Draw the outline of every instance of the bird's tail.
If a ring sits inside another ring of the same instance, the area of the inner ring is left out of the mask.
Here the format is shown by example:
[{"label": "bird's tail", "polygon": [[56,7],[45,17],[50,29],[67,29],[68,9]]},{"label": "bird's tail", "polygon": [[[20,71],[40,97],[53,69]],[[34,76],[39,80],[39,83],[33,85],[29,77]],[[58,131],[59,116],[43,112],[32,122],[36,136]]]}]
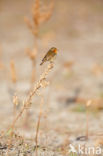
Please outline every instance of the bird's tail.
[{"label": "bird's tail", "polygon": [[42,61],[40,65],[43,65],[44,61]]}]

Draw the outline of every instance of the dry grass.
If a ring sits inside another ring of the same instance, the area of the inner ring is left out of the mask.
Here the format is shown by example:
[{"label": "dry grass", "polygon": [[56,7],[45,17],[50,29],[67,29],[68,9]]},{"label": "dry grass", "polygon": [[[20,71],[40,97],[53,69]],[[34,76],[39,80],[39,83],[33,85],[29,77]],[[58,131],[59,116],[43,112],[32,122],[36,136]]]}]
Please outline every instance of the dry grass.
[{"label": "dry grass", "polygon": [[[53,13],[54,5],[54,0],[52,0],[48,6],[47,6],[43,3],[42,5],[40,0],[35,0],[32,6],[32,21],[30,21],[26,16],[24,19],[29,29],[32,33],[34,37],[34,46],[32,50],[28,48],[27,49],[26,51],[27,55],[29,58],[31,62],[32,66],[32,70],[30,78],[31,87],[32,89],[33,84],[36,80],[36,59],[39,52],[39,49],[38,42],[40,29],[42,28],[42,24],[48,21],[51,17]],[[26,113],[25,121],[24,125],[27,125],[28,127],[27,118],[29,118],[29,114],[28,109]]]},{"label": "dry grass", "polygon": [[[15,117],[12,123],[4,134],[3,133],[3,137],[5,133],[6,134],[9,130],[11,133],[9,134],[13,133],[13,132],[15,128],[16,123],[20,118],[26,109],[30,108],[32,103],[32,98],[36,95],[37,95],[39,89],[42,88],[46,88],[49,84],[47,80],[47,77],[50,71],[53,69],[54,65],[51,63],[50,63],[41,75],[39,80],[36,84],[34,88],[32,89],[28,95],[26,100],[23,101],[23,105],[17,116]],[[17,98],[15,98],[14,102],[18,103],[17,102]],[[37,126],[38,128],[38,125]]]},{"label": "dry grass", "polygon": [[48,21],[52,15],[53,14],[54,4],[54,0],[51,0],[50,4],[48,5],[50,6],[45,6],[44,3],[42,5],[40,0],[35,0],[35,1],[32,8],[32,24],[28,18],[25,18],[25,20],[29,28],[35,37],[38,37],[40,29],[40,27],[43,23]]},{"label": "dry grass", "polygon": [[36,79],[36,61],[37,51],[37,47],[32,50],[32,51],[28,48],[26,51],[27,55],[31,61],[32,65],[32,71],[30,81],[32,85],[35,81]]},{"label": "dry grass", "polygon": [[[30,108],[32,104],[32,100],[34,96],[39,96],[39,97],[41,96],[41,98],[40,111],[38,117],[38,119],[36,129],[35,141],[36,145],[35,148],[36,156],[38,155],[38,138],[39,134],[40,122],[42,114],[43,101],[44,101],[43,97],[39,94],[41,93],[38,91],[42,88],[44,88],[45,89],[49,84],[48,80],[47,82],[47,77],[51,71],[53,69],[54,65],[53,63],[49,63],[49,65],[45,68],[43,73],[41,74],[39,79],[35,85],[28,94],[26,100],[23,100],[23,104],[21,109],[19,111],[17,115],[16,111],[15,113],[16,107],[18,104],[18,98],[16,94],[14,95],[13,99],[13,103],[15,108],[14,109],[14,117],[13,121],[9,127],[8,127],[6,131],[2,132],[0,138],[2,138],[2,139],[7,136],[8,136],[7,139],[7,152],[8,154],[13,144],[13,140],[17,138],[15,136],[16,124],[19,119],[20,120],[21,117],[25,110],[29,109]],[[15,82],[14,80],[13,82]]]},{"label": "dry grass", "polygon": [[15,118],[16,112],[16,110],[19,103],[18,96],[16,94],[16,92],[13,97],[13,114]]},{"label": "dry grass", "polygon": [[41,98],[40,111],[39,113],[38,120],[36,128],[36,134],[35,138],[36,148],[36,156],[38,155],[38,138],[40,126],[40,121],[42,116],[42,112],[43,110],[42,109],[44,101],[44,98],[42,96]]},{"label": "dry grass", "polygon": [[41,0],[35,0],[34,4],[32,6],[32,23],[26,16],[24,19],[27,24],[28,27],[32,33],[34,37],[34,46],[33,50],[27,49],[27,54],[29,57],[32,63],[32,70],[31,79],[31,83],[35,82],[36,78],[36,58],[39,51],[38,43],[40,28],[41,30],[41,25],[49,20],[53,13],[54,5],[54,0],[51,1],[49,6],[44,6],[44,2],[42,5],[40,1]]},{"label": "dry grass", "polygon": [[17,78],[16,71],[15,64],[14,60],[11,60],[10,63],[10,68],[11,72],[10,70],[12,83],[16,84],[15,83],[17,82]]}]

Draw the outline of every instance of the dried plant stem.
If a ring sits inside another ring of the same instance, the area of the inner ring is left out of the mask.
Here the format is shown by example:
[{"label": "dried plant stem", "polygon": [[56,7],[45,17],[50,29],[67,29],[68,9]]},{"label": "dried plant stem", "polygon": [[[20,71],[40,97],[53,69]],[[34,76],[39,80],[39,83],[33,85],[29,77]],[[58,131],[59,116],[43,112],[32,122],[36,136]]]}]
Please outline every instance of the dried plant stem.
[{"label": "dried plant stem", "polygon": [[7,130],[8,132],[11,128],[12,133],[13,132],[15,125],[17,121],[22,115],[25,109],[25,106],[23,106],[21,110],[14,120],[13,121],[11,125]]},{"label": "dried plant stem", "polygon": [[36,148],[35,153],[36,151],[36,156],[38,156],[38,138],[40,125],[40,122],[42,114],[42,106],[44,101],[42,97],[41,101],[40,110],[37,123],[36,130],[36,134],[35,138]]},{"label": "dried plant stem", "polygon": [[15,118],[16,113],[16,109],[18,104],[19,103],[18,98],[16,94],[15,92],[15,95],[13,97],[13,114]]},{"label": "dried plant stem", "polygon": [[11,71],[11,79],[13,83],[16,83],[17,82],[17,78],[16,73],[15,64],[13,60],[12,59],[10,63]]},{"label": "dried plant stem", "polygon": [[42,115],[42,112],[40,112],[38,119],[38,121],[36,131],[36,135],[35,139],[36,145],[36,156],[38,156],[38,137],[40,124],[40,120]]},{"label": "dried plant stem", "polygon": [[33,52],[32,52],[34,57],[33,58],[32,60],[31,58],[32,64],[32,68],[31,81],[31,86],[36,80],[36,60],[39,49],[38,51],[38,38],[39,37],[35,36],[34,48]]},{"label": "dried plant stem", "polygon": [[[16,89],[17,78],[16,71],[15,64],[14,60],[11,60],[10,63],[11,77],[12,84],[14,85],[13,88],[14,88],[13,92],[15,92],[15,93],[12,94],[17,94],[16,93],[15,87]],[[17,96],[15,95],[13,97],[13,115],[15,119],[16,112],[17,100]]]},{"label": "dried plant stem", "polygon": [[89,132],[89,128],[88,130],[89,127],[88,122],[88,114],[89,116],[88,112],[88,108],[86,111],[86,139],[88,139]]},{"label": "dried plant stem", "polygon": [[88,109],[91,104],[92,101],[90,100],[88,100],[86,104],[86,138],[88,141],[89,133],[89,110]]},{"label": "dried plant stem", "polygon": [[31,80],[31,84],[33,84],[35,82],[36,78],[36,60],[34,61],[32,61],[32,71]]},{"label": "dried plant stem", "polygon": [[[36,53],[38,53],[38,41],[40,28],[41,24],[49,20],[53,13],[54,7],[54,0],[51,0],[50,4],[47,6],[44,5],[44,1],[42,5],[41,6],[41,1],[39,0],[35,0],[35,1],[32,6],[32,24],[31,22],[28,18],[24,17],[26,18],[24,19],[28,27],[33,34],[35,42],[34,45],[35,50],[36,48]],[[35,80],[35,69],[36,63],[31,63],[33,64],[32,67],[32,71],[31,82],[34,82]],[[36,58],[35,51],[31,52],[29,50],[29,55],[31,60],[34,62],[36,62]]]},{"label": "dried plant stem", "polygon": [[34,81],[35,83],[36,77],[36,58],[38,51],[38,46],[36,41],[35,44],[35,48],[34,46],[33,50],[27,49],[26,52],[31,62],[32,66],[32,70],[30,80],[31,85],[33,85]]},{"label": "dried plant stem", "polygon": [[24,110],[30,107],[31,105],[32,99],[35,94],[36,96],[37,91],[41,88],[46,88],[47,84],[48,86],[48,81],[47,83],[46,79],[49,73],[53,68],[54,67],[53,63],[50,63],[40,77],[39,81],[36,83],[36,85],[29,94],[27,99],[23,102],[23,106],[20,111],[19,113],[15,118],[12,123],[7,130],[6,133],[10,130],[13,131],[16,123],[21,116],[24,112]]},{"label": "dried plant stem", "polygon": [[[31,52],[28,48],[27,53],[31,61],[32,65],[32,69],[30,79],[30,85],[31,83],[30,90],[31,90],[34,82],[36,81],[36,56],[38,52],[38,48],[37,41],[35,43],[35,47]],[[25,120],[24,121],[24,125],[25,127],[29,127],[29,122],[28,121],[30,112],[29,114],[29,110],[26,110]]]},{"label": "dried plant stem", "polygon": [[13,115],[15,118],[16,112],[16,105],[13,105]]},{"label": "dried plant stem", "polygon": [[[27,25],[34,37],[34,47],[36,51],[36,54],[38,54],[38,43],[40,28],[41,24],[42,24],[49,20],[52,15],[54,7],[54,0],[51,0],[50,4],[48,6],[44,6],[44,1],[42,5],[41,6],[41,1],[39,0],[35,0],[35,1],[32,6],[32,23],[28,18],[24,17],[26,18],[24,19]],[[32,86],[36,79],[36,61],[37,55],[35,55],[35,51],[31,51],[33,52],[29,52],[29,56],[32,62],[32,66],[31,81],[31,86]],[[26,120],[29,116],[29,112],[27,109],[25,121],[25,125],[28,125],[27,120]],[[31,57],[32,56],[34,57]]]}]

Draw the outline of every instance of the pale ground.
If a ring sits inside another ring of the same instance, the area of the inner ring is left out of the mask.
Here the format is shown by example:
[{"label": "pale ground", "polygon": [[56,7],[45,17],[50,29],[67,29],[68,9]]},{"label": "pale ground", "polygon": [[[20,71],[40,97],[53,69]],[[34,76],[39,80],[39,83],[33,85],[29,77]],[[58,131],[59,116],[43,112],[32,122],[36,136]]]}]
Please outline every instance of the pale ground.
[{"label": "pale ground", "polygon": [[[39,146],[38,150],[40,155],[55,156],[67,155],[64,149],[68,149],[69,143],[77,145],[80,144],[88,146],[91,145],[97,145],[101,142],[103,147],[103,119],[102,110],[98,111],[92,109],[89,115],[89,141],[76,141],[76,137],[85,135],[86,123],[86,117],[85,108],[77,103],[68,102],[68,99],[74,97],[77,90],[79,90],[79,97],[86,99],[86,98],[93,99],[103,97],[103,0],[94,0],[86,0],[82,1],[76,0],[71,1],[67,0],[60,0],[56,2],[54,14],[50,21],[43,25],[40,32],[39,47],[39,51],[37,62],[37,81],[39,76],[45,67],[40,67],[39,65],[42,57],[47,50],[52,46],[56,46],[59,50],[58,56],[55,62],[54,72],[51,73],[49,79],[51,83],[49,87],[42,93],[45,98],[44,99],[43,115],[41,120],[41,124],[39,138]],[[4,67],[0,72],[0,130],[6,130],[6,129],[12,121],[13,107],[12,100],[12,96],[16,90],[19,97],[20,101],[26,96],[30,86],[31,63],[26,55],[25,50],[28,46],[31,50],[34,44],[33,38],[24,21],[24,16],[30,16],[30,8],[32,4],[32,0],[19,1],[9,0],[0,0],[0,43],[2,51],[2,55],[1,59]],[[29,156],[34,155],[33,153],[35,145],[35,129],[38,117],[40,106],[40,97],[36,96],[33,100],[33,104],[30,110],[29,124],[27,128],[24,127],[25,115],[18,121],[17,132],[19,135],[24,137],[24,143],[19,147],[19,143],[14,141],[14,146],[9,150],[10,155],[25,155]],[[15,87],[11,82],[10,77],[10,60],[15,59],[18,81]],[[6,143],[5,139],[0,141],[0,149],[1,155],[5,155],[6,149],[2,150],[2,146]],[[64,66],[64,62],[73,61],[74,63],[72,67],[68,69]],[[96,75],[92,72],[93,68],[96,64],[100,64],[100,68]]]}]

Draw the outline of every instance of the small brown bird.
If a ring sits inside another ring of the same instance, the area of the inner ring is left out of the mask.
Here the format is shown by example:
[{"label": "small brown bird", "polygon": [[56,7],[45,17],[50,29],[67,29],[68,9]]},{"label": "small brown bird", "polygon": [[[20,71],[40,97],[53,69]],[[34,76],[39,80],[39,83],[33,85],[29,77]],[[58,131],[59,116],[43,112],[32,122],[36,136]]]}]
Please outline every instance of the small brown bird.
[{"label": "small brown bird", "polygon": [[57,54],[57,48],[53,47],[46,53],[46,54],[42,60],[41,64],[40,64],[41,66],[44,62],[48,61],[51,61],[52,62]]}]

